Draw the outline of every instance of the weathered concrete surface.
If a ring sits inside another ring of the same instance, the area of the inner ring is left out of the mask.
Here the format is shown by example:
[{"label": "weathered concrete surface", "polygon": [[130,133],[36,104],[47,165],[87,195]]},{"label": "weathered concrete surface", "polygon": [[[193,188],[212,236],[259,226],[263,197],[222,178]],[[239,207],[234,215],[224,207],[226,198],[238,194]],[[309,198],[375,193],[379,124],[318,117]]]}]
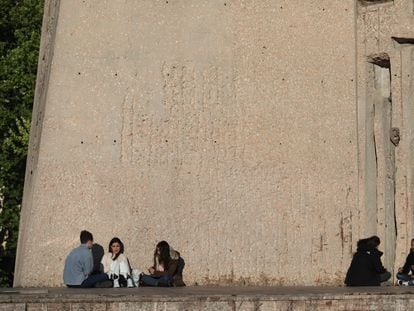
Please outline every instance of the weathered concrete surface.
[{"label": "weathered concrete surface", "polygon": [[185,288],[167,288],[101,289],[24,289],[13,293],[6,290],[0,290],[0,310],[100,310],[104,311],[149,310],[204,310],[237,311],[250,310],[255,311],[278,310],[379,310],[387,311],[392,310],[412,310],[413,297],[414,289],[393,287],[379,288],[352,288],[300,287],[228,287],[224,288],[189,287]]},{"label": "weathered concrete surface", "polygon": [[[412,69],[409,43],[396,43],[390,37],[414,38],[413,1],[252,0],[210,1],[59,0],[46,2],[38,81],[22,211],[15,281],[16,286],[61,286],[64,257],[77,244],[79,231],[86,228],[94,233],[96,242],[106,246],[112,236],[119,236],[126,243],[126,251],[135,267],[143,269],[150,264],[155,243],[164,238],[181,252],[187,263],[185,277],[189,284],[229,284],[290,285],[341,284],[358,238],[377,233],[384,242],[386,266],[400,265],[412,232],[412,176],[411,167],[412,109],[409,103],[411,84],[408,74]],[[402,139],[398,146],[391,145],[389,134],[391,127],[399,127]],[[381,54],[388,54],[391,71],[384,70]],[[387,99],[392,93],[392,108]]]}]

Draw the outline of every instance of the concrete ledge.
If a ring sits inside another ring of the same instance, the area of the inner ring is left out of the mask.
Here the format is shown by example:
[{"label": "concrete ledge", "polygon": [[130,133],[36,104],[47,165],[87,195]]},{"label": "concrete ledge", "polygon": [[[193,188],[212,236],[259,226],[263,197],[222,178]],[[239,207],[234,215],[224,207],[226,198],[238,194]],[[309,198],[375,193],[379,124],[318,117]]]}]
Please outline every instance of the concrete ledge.
[{"label": "concrete ledge", "polygon": [[42,310],[100,310],[104,311],[155,310],[247,310],[261,311],[272,310],[411,310],[414,303],[414,287],[338,288],[334,287],[186,287],[180,288],[84,289],[48,288],[0,289],[0,310],[23,310],[27,311]]}]

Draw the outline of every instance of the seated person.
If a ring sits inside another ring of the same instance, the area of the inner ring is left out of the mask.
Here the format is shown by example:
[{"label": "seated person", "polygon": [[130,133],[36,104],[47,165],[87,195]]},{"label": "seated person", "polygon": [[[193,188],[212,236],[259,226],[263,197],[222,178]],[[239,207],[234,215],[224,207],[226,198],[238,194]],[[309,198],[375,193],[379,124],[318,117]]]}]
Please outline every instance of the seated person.
[{"label": "seated person", "polygon": [[390,279],[391,275],[383,266],[381,260],[382,252],[377,249],[380,244],[380,239],[376,235],[369,238],[359,240],[357,244],[357,251],[354,255],[346,276],[345,283],[348,286],[380,286],[381,282],[384,282]]},{"label": "seated person", "polygon": [[[405,263],[403,267],[398,269],[397,278],[397,285],[414,285],[414,239],[412,239],[411,242],[411,247],[410,252],[407,257]],[[411,270],[411,275],[409,274],[410,272]]]},{"label": "seated person", "polygon": [[121,277],[127,282],[127,287],[134,287],[133,281],[131,277],[131,270],[128,259],[126,255],[124,255],[124,245],[120,239],[115,237],[109,242],[109,252],[105,254],[102,258],[101,262],[103,266],[104,271],[113,282],[113,287],[117,288],[121,286],[119,282]]},{"label": "seated person", "polygon": [[161,286],[165,287],[172,286],[185,286],[182,277],[182,271],[184,268],[184,260],[180,257],[180,253],[172,249],[166,241],[162,241],[157,244],[154,254],[154,264],[148,270],[150,275],[143,274],[141,277],[141,285],[146,286]]},{"label": "seated person", "polygon": [[65,261],[64,272],[63,274],[64,284],[71,288],[86,288],[93,287],[96,283],[108,280],[107,274],[101,273],[91,274],[93,270],[93,259],[91,251],[93,243],[93,237],[91,233],[83,229],[80,234],[80,239],[81,245],[71,251]]}]

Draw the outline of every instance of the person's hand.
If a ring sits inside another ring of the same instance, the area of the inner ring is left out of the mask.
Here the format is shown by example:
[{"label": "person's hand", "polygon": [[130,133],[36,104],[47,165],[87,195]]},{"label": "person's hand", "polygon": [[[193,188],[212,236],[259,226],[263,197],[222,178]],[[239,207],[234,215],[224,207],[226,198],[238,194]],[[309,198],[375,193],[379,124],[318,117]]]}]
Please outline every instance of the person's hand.
[{"label": "person's hand", "polygon": [[150,267],[149,269],[148,267],[148,270],[150,274],[154,274],[155,272],[155,271],[154,267]]},{"label": "person's hand", "polygon": [[398,269],[398,273],[402,273],[403,270],[400,266]]}]

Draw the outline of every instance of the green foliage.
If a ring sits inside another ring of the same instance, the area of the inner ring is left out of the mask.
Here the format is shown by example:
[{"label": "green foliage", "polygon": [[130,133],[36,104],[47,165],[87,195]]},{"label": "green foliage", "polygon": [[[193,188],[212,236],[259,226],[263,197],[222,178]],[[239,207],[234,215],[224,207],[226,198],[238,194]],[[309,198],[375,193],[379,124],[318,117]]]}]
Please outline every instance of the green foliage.
[{"label": "green foliage", "polygon": [[0,287],[12,285],[12,275],[17,242],[19,216],[22,197],[29,133],[35,85],[40,37],[44,0],[0,0]]}]

